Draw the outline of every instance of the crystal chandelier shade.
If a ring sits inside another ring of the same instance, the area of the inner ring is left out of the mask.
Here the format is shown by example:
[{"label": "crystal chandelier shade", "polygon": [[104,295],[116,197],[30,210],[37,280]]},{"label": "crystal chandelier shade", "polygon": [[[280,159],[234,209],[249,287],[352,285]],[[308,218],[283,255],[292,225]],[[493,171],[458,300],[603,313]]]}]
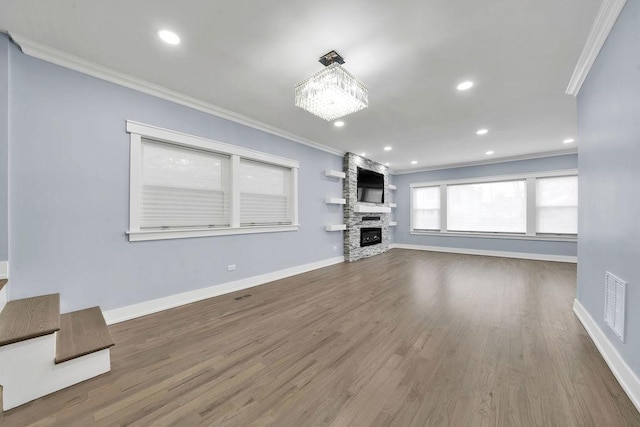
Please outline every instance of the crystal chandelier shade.
[{"label": "crystal chandelier shade", "polygon": [[334,62],[297,85],[295,89],[295,105],[327,121],[331,121],[368,107],[368,90],[365,85],[338,64]]}]

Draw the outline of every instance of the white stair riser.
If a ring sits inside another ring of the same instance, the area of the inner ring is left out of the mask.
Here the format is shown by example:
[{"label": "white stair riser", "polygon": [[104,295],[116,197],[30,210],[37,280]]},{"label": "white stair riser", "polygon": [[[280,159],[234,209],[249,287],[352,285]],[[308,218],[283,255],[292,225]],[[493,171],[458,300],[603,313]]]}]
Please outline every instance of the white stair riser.
[{"label": "white stair riser", "polygon": [[55,353],[56,333],[0,347],[0,383],[3,387],[3,410],[8,410],[38,398],[110,371],[110,350],[106,349],[56,365],[54,361]]},{"label": "white stair riser", "polygon": [[6,304],[8,299],[7,296],[7,289],[8,285],[6,285],[1,289],[0,290],[0,311],[1,313],[3,309]]}]

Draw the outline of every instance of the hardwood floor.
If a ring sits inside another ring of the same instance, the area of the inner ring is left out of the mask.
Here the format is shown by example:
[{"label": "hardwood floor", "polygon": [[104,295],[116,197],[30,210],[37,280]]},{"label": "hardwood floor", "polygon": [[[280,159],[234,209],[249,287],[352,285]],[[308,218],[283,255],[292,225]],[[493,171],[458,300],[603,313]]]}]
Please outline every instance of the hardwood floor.
[{"label": "hardwood floor", "polygon": [[75,426],[104,425],[336,426],[640,426],[640,416],[614,378],[572,311],[576,277],[575,265],[570,264],[424,252],[395,249],[383,255],[349,264],[341,264],[112,326],[112,372],[9,411],[0,420],[2,426],[45,425]]}]

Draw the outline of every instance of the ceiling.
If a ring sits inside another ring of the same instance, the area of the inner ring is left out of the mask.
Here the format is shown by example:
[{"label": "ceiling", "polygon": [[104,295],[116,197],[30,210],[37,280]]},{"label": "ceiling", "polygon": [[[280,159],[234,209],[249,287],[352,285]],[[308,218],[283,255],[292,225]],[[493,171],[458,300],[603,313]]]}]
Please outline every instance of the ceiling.
[{"label": "ceiling", "polygon": [[[365,0],[312,2],[300,0],[249,1],[89,0],[79,1],[3,0],[0,4],[0,29],[196,98],[334,149],[361,153],[396,170],[436,167],[576,149],[578,141],[563,145],[563,139],[576,137],[576,99],[564,93],[599,7],[601,0],[398,0],[391,2]],[[322,68],[317,58],[335,48],[346,60],[345,67],[369,87],[370,107],[344,118],[346,125],[341,129],[293,106],[294,85]],[[158,40],[157,31],[166,28],[178,33],[182,44],[173,47]],[[474,80],[476,86],[465,92],[456,91],[456,85],[465,80]],[[481,127],[490,131],[484,136],[475,135]]]}]

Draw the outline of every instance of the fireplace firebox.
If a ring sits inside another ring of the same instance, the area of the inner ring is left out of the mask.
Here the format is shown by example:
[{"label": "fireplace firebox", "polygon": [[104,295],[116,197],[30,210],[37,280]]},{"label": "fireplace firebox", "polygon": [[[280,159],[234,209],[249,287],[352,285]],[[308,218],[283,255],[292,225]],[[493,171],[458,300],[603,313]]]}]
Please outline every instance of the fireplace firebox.
[{"label": "fireplace firebox", "polygon": [[382,228],[360,228],[360,246],[363,247],[382,243]]}]

